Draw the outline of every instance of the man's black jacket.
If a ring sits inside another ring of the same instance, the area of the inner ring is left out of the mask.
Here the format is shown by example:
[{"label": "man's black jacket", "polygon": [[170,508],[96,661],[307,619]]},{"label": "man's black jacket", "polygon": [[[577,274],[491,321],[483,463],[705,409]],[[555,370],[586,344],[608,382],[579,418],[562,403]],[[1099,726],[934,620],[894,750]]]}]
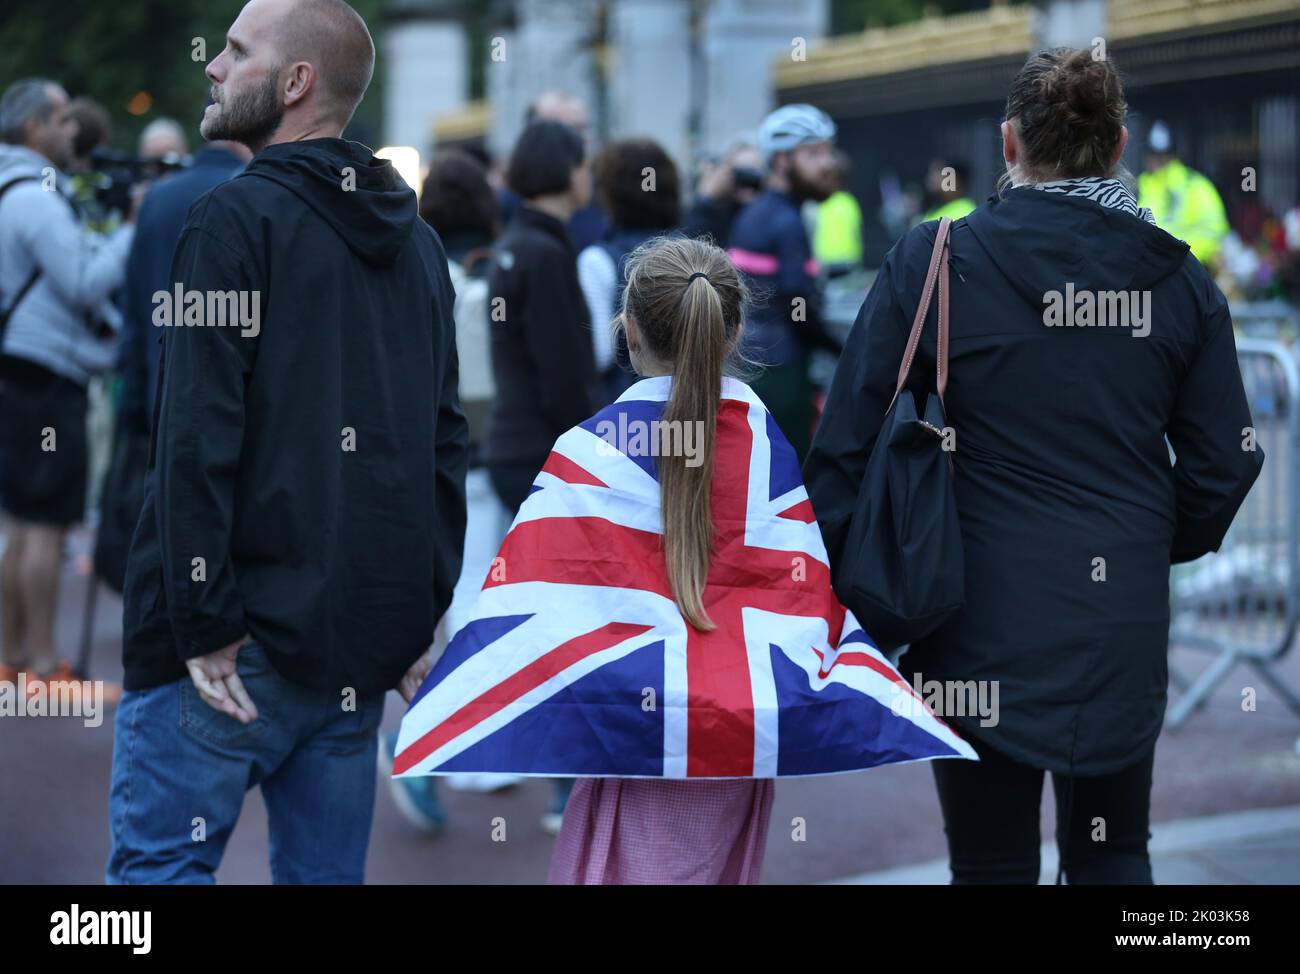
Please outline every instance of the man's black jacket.
[{"label": "man's black jacket", "polygon": [[[183,677],[184,660],[215,651],[249,634],[263,644],[281,675],[308,688],[370,693],[392,688],[432,639],[435,623],[448,606],[460,566],[465,525],[466,426],[459,404],[452,289],[440,240],[418,216],[416,199],[390,166],[359,145],[334,138],[268,146],[238,177],[213,189],[194,204],[173,261],[172,283],[206,298],[202,326],[178,307],[165,334],[144,507],[132,544],[124,598],[125,686],[137,690]],[[260,318],[253,326],[214,325],[210,295],[232,291],[252,296]]]}]

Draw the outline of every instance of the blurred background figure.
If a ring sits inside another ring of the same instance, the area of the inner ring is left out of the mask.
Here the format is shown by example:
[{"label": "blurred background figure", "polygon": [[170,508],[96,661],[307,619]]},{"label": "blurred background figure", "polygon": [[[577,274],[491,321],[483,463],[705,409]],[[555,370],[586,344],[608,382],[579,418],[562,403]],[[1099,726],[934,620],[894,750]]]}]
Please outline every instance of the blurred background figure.
[{"label": "blurred background figure", "polygon": [[46,79],[25,79],[12,84],[0,98],[0,286],[4,326],[0,328],[0,509],[5,514],[7,542],[0,568],[0,606],[3,610],[0,677],[14,680],[19,670],[30,670],[30,680],[67,680],[74,677],[71,666],[57,657],[54,629],[64,538],[69,527],[83,520],[88,480],[87,386],[92,377],[113,365],[116,316],[103,313],[108,296],[121,282],[134,228],[128,223],[107,236],[86,231],[71,201],[63,193],[67,179],[58,171],[71,164],[80,123],[68,114],[69,100],[61,86]]},{"label": "blurred background figure", "polygon": [[811,105],[797,104],[782,107],[765,118],[759,132],[759,145],[768,169],[766,188],[736,218],[729,237],[728,254],[736,268],[746,274],[765,301],[751,311],[743,339],[743,358],[764,368],[752,385],[802,460],[808,448],[813,420],[813,386],[809,373],[810,352],[819,347],[838,353],[842,344],[828,333],[821,318],[816,266],[801,213],[804,202],[824,203],[837,188],[834,150],[835,124],[825,113]]},{"label": "blurred background figure", "polygon": [[1179,160],[1171,131],[1164,121],[1156,121],[1149,130],[1143,173],[1138,177],[1139,205],[1150,209],[1157,225],[1190,245],[1193,254],[1214,273],[1218,255],[1229,228],[1222,199],[1211,181]]},{"label": "blurred background figure", "polygon": [[[123,424],[147,433],[157,384],[159,332],[150,324],[154,310],[153,293],[173,287],[169,277],[171,259],[191,205],[205,192],[238,174],[252,156],[246,146],[226,140],[203,144],[194,155],[192,165],[147,188],[138,215],[135,238],[128,259],[122,299],[123,324],[118,368],[122,379],[119,413]],[[157,149],[162,140],[158,134],[148,140],[141,138],[142,157],[147,140]]]},{"label": "blurred background figure", "polygon": [[[437,153],[431,161],[421,190],[420,215],[438,234],[443,244],[456,297],[454,306],[461,404],[469,424],[470,470],[481,466],[481,455],[495,389],[490,355],[488,274],[492,260],[492,246],[499,232],[497,197],[489,183],[486,159],[454,148]],[[423,832],[436,835],[446,828],[449,816],[438,794],[438,777],[389,778],[389,790],[401,815]],[[510,775],[464,774],[449,776],[448,785],[456,790],[489,792],[511,787],[521,779]],[[448,634],[441,625],[433,649],[435,656],[445,648]],[[397,729],[383,738],[388,756],[396,753]]]},{"label": "blurred background figure", "polygon": [[955,220],[967,215],[977,207],[975,201],[968,196],[970,177],[970,169],[966,163],[954,160],[935,159],[931,163],[926,174],[926,193],[931,202],[931,208],[921,218],[920,222],[934,221],[946,217]]},{"label": "blurred background figure", "polygon": [[594,171],[598,198],[612,223],[601,240],[580,251],[577,265],[578,277],[589,311],[596,368],[602,388],[602,405],[613,401],[635,381],[623,332],[614,330],[612,323],[621,311],[626,279],[626,258],[636,247],[653,237],[677,228],[680,220],[680,191],[677,167],[661,145],[650,139],[627,139],[609,143],[595,160]]},{"label": "blurred background figure", "polygon": [[[70,196],[83,228],[96,234],[109,234],[118,227],[133,204],[129,192],[110,192],[112,179],[100,170],[103,160],[111,157],[110,145],[113,129],[110,114],[102,104],[86,96],[78,96],[69,102],[67,115],[76,123],[77,131],[72,143],[72,158],[68,165]],[[91,377],[87,385],[87,506],[93,522],[101,485],[110,460],[114,407],[110,374]],[[97,314],[106,319],[113,330],[120,330],[121,321],[115,295],[103,302]],[[89,574],[93,566],[87,556],[79,555],[75,560],[78,573]]]},{"label": "blurred background figure", "polygon": [[112,133],[111,119],[106,109],[96,101],[85,97],[77,97],[69,102],[67,116],[76,124],[76,132],[72,142],[72,155],[66,170],[69,176],[70,194],[86,228],[96,232],[110,232],[120,221],[122,213],[116,212],[99,191],[101,179],[95,168],[96,159],[108,148]]},{"label": "blurred background figure", "polygon": [[[525,116],[525,126],[538,121],[553,121],[567,126],[578,135],[588,156],[593,150],[589,112],[581,100],[561,91],[546,91],[528,106]],[[589,187],[586,201],[566,220],[569,237],[576,252],[580,252],[603,237],[608,227],[608,221]],[[521,201],[519,196],[507,183],[500,195],[503,223],[509,223]]]},{"label": "blurred background figure", "polygon": [[95,100],[83,96],[72,99],[68,104],[67,117],[76,124],[76,132],[72,142],[72,156],[66,169],[71,176],[92,170],[94,150],[107,147],[110,143],[112,131],[111,119],[106,109]]},{"label": "blurred background figure", "polygon": [[[577,275],[575,249],[567,228],[574,215],[590,203],[591,176],[583,140],[576,130],[559,121],[531,122],[517,141],[507,169],[507,186],[521,201],[497,248],[497,258],[490,271],[491,319],[491,357],[497,394],[492,407],[484,456],[494,492],[513,519],[558,437],[593,414],[602,400],[594,362],[590,316]],[[555,779],[554,799],[542,826],[557,833],[572,780]]]},{"label": "blurred background figure", "polygon": [[175,119],[165,118],[158,118],[148,124],[140,134],[137,154],[144,160],[179,160],[188,154],[188,141],[183,127]]},{"label": "blurred background figure", "polygon": [[838,149],[834,155],[834,190],[828,198],[817,205],[813,243],[813,254],[818,264],[832,273],[859,267],[863,261],[862,212],[856,197],[847,189],[851,175],[851,161],[848,154]]},{"label": "blurred background figure", "polygon": [[684,219],[682,230],[687,236],[707,238],[721,247],[729,240],[732,225],[737,214],[763,190],[765,178],[763,157],[757,146],[746,141],[736,144],[720,161],[705,156],[700,165],[694,200]]},{"label": "blurred background figure", "polygon": [[571,216],[588,202],[591,180],[583,143],[574,130],[559,122],[541,121],[530,124],[517,142],[507,170],[508,187],[522,200],[499,243],[489,279],[491,302],[491,357],[497,393],[489,420],[484,457],[495,493],[512,516],[517,512],[558,435],[592,415],[598,402],[588,309],[577,278],[576,256],[565,226]]},{"label": "blurred background figure", "polygon": [[[95,574],[119,594],[124,586],[127,552],[141,509],[159,367],[161,333],[151,322],[156,307],[152,296],[159,291],[170,292],[174,283],[170,279],[172,257],[192,203],[207,191],[239,173],[252,155],[240,142],[214,141],[200,146],[190,166],[147,187],[143,195],[119,300],[122,322],[117,370],[119,381],[116,424],[111,455],[100,499],[94,554]],[[153,138],[153,149],[159,148],[162,139]]]},{"label": "blurred background figure", "polygon": [[484,163],[466,151],[448,149],[434,156],[423,184],[419,215],[438,233],[445,249],[456,294],[455,316],[459,362],[461,404],[469,424],[471,466],[477,466],[487,429],[489,411],[495,394],[489,349],[487,273],[491,262],[493,244],[499,232],[497,199],[489,184]]}]

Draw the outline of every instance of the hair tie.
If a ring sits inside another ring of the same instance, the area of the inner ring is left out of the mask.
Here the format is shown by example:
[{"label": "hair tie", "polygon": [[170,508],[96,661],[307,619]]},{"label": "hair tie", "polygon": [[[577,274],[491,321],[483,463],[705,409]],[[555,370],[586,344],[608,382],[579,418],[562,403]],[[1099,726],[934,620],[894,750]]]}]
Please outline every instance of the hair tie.
[{"label": "hair tie", "polygon": [[708,277],[706,273],[702,272],[695,272],[690,275],[687,282],[688,286],[697,278],[705,278],[712,286],[712,282]]}]

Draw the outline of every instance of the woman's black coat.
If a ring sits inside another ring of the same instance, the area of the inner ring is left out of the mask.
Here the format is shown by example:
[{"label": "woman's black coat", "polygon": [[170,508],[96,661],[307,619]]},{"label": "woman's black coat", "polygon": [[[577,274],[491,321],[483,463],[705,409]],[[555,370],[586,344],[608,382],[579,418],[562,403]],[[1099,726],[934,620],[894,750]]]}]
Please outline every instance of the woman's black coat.
[{"label": "woman's black coat", "polygon": [[[1242,448],[1250,416],[1238,368],[1232,325],[1225,299],[1184,243],[1137,217],[1085,200],[1019,187],[956,222],[952,230],[950,378],[945,397],[948,422],[956,432],[954,488],[964,544],[966,607],[934,634],[912,646],[900,666],[907,680],[998,681],[998,723],[984,727],[979,718],[944,715],[960,732],[990,744],[1014,759],[1059,773],[1093,775],[1119,770],[1139,759],[1159,735],[1166,702],[1170,564],[1215,551],[1263,462],[1263,451]],[[859,314],[838,369],[803,473],[835,571],[865,467],[891,397],[938,225],[931,221],[912,230],[891,250]],[[1121,290],[1150,294],[1149,335],[1135,337],[1144,327],[1048,327],[1043,314],[1051,291],[1065,295],[1067,282],[1078,292]],[[909,385],[933,390],[935,334],[932,310]]]}]

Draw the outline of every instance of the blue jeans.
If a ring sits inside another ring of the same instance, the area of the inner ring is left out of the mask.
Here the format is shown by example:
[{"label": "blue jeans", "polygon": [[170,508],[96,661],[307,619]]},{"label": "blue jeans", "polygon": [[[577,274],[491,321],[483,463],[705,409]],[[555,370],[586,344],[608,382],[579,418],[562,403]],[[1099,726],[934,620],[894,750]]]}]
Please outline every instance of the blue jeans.
[{"label": "blue jeans", "polygon": [[310,690],[288,682],[273,669],[263,648],[251,641],[238,652],[237,670],[259,716],[247,726],[205,704],[189,679],[125,694],[117,710],[109,812],[112,845],[105,879],[110,883],[211,883],[238,818],[247,789],[260,784],[268,814],[271,874],[276,884],[362,883],[373,813],[377,756],[376,733],[382,717],[383,693],[356,699],[352,710],[341,695]]}]

